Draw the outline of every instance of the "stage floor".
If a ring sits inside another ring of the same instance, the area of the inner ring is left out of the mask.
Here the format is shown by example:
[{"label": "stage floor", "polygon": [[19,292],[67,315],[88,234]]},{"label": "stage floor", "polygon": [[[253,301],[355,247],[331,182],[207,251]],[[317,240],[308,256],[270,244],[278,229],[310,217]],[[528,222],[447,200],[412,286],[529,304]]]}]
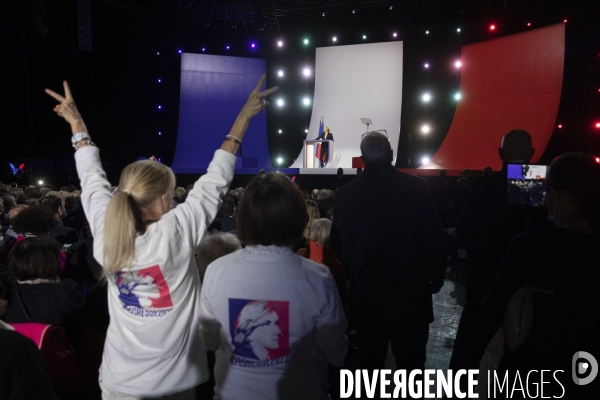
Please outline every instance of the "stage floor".
[{"label": "stage floor", "polygon": [[[265,172],[279,172],[288,175],[337,175],[337,168],[265,168]],[[412,168],[396,168],[400,171],[408,174],[422,176],[439,176],[440,169]],[[260,169],[256,168],[236,168],[235,174],[244,175],[254,175],[259,173]],[[446,171],[448,176],[460,176],[463,170],[455,169],[450,169]],[[344,174],[342,175],[357,175],[357,169],[353,168],[343,168]],[[472,170],[472,173],[476,175],[482,175],[483,171],[476,170]],[[202,174],[206,173],[206,168],[200,173]]]}]

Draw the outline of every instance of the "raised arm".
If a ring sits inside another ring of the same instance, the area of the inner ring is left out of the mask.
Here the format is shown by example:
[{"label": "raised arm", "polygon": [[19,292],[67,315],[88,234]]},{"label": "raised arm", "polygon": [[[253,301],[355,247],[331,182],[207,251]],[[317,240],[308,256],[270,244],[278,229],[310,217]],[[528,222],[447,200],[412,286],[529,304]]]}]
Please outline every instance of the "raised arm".
[{"label": "raised arm", "polygon": [[112,197],[110,184],[102,167],[98,149],[92,142],[87,128],[77,108],[71,93],[68,83],[63,81],[64,97],[49,89],[44,91],[59,102],[54,108],[54,112],[67,121],[71,127],[73,137],[81,140],[74,143],[76,165],[82,188],[81,198],[84,211],[94,237],[98,238],[102,237],[106,209]]},{"label": "raised arm", "polygon": [[274,87],[260,93],[260,89],[265,79],[263,74],[236,119],[229,133],[226,137],[220,149],[216,151],[215,155],[208,168],[207,174],[203,176],[195,183],[194,187],[189,193],[185,202],[174,209],[168,215],[175,218],[182,234],[190,244],[195,247],[199,244],[208,226],[214,219],[219,209],[223,197],[233,178],[237,152],[248,127],[250,120],[269,104],[264,98],[279,89]]}]

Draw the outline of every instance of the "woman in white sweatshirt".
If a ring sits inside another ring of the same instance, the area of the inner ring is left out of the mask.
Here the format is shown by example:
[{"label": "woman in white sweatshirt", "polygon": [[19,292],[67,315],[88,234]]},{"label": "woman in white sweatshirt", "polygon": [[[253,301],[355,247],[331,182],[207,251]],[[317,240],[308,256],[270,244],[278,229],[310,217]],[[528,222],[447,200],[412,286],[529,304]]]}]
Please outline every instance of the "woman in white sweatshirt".
[{"label": "woman in white sweatshirt", "polygon": [[181,399],[195,399],[194,388],[208,379],[206,356],[198,335],[199,326],[200,282],[194,258],[195,250],[220,207],[221,199],[233,178],[237,152],[251,118],[260,112],[267,103],[264,98],[275,91],[277,87],[261,92],[262,76],[234,123],[221,148],[217,150],[206,174],[197,181],[184,203],[169,211],[171,194],[175,187],[175,176],[169,167],[152,160],[137,161],[123,169],[119,185],[121,191],[113,196],[100,162],[99,151],[93,142],[72,98],[68,85],[64,82],[65,97],[47,89],[47,93],[60,103],[53,110],[71,125],[78,173],[82,188],[81,201],[94,237],[94,255],[103,267],[108,283],[108,300],[111,319],[107,334],[100,374],[103,399],[132,399],[150,397]]},{"label": "woman in white sweatshirt", "polygon": [[341,367],[347,351],[346,322],[336,285],[328,268],[296,254],[290,249],[301,237],[308,220],[305,201],[299,189],[284,174],[271,173],[255,176],[244,192],[237,215],[237,236],[248,247],[216,260],[208,266],[201,295],[201,335],[207,349],[216,351],[215,378],[215,400],[307,400],[328,399],[328,364]]}]

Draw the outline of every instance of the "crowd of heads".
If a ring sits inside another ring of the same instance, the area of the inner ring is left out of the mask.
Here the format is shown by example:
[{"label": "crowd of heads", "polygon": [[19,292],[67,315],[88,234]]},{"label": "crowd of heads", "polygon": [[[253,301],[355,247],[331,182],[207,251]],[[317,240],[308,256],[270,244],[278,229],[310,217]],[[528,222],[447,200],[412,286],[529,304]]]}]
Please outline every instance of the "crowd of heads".
[{"label": "crowd of heads", "polygon": [[[335,191],[328,188],[301,190],[297,184],[281,173],[266,173],[262,172],[252,178],[246,187],[231,188],[223,200],[216,218],[232,218],[236,229],[229,233],[216,230],[204,236],[196,251],[196,260],[201,278],[211,262],[246,246],[263,246],[298,247],[309,241],[321,247],[328,244],[335,212]],[[108,277],[131,266],[135,259],[135,240],[172,208],[177,207],[186,200],[194,185],[186,187],[176,186],[176,179],[171,169],[160,162],[145,160],[128,165],[123,171],[118,187],[106,210],[107,223],[104,229],[104,272]],[[18,281],[60,280],[60,256],[61,248],[57,242],[48,238],[48,233],[73,210],[80,209],[80,192],[72,187],[26,186],[0,185],[0,211],[7,216],[10,229],[26,238],[13,246],[8,259],[8,268]],[[596,233],[600,231],[600,164],[590,155],[582,153],[567,153],[555,159],[549,167],[547,178],[548,188],[547,204],[550,212],[565,225],[576,217],[587,221]],[[458,177],[448,177],[446,170],[441,170],[438,177],[427,177],[438,214],[445,228],[454,227],[462,212],[470,185],[475,181],[494,174],[489,166],[479,173],[466,168]],[[503,162],[530,160],[534,153],[530,136],[523,130],[514,130],[505,135],[498,153]],[[379,132],[370,132],[363,137],[360,148],[362,160],[368,168],[371,163],[391,163],[393,159],[392,148],[386,136]],[[252,327],[241,324],[236,329],[236,341],[245,346]],[[269,311],[257,303],[243,312],[256,314],[254,320],[262,320],[270,315]],[[0,315],[6,307],[6,301],[0,297]]]}]

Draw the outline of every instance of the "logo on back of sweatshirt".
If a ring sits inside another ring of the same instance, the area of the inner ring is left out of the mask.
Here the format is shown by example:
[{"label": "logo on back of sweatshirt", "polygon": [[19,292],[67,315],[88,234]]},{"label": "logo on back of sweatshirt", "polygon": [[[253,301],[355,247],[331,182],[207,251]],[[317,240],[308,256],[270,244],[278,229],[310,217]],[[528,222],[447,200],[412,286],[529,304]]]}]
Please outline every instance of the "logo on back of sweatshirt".
[{"label": "logo on back of sweatshirt", "polygon": [[289,303],[282,301],[250,300],[246,299],[229,299],[229,323],[232,343],[234,347],[233,354],[230,360],[230,364],[246,367],[263,367],[286,363],[290,354],[289,331]]},{"label": "logo on back of sweatshirt", "polygon": [[115,278],[115,282],[119,291],[119,298],[123,304],[123,308],[132,314],[137,316],[148,317],[159,317],[165,315],[173,309],[173,303],[171,297],[170,290],[159,266],[160,265],[156,265],[136,271],[122,271],[116,274]]}]

